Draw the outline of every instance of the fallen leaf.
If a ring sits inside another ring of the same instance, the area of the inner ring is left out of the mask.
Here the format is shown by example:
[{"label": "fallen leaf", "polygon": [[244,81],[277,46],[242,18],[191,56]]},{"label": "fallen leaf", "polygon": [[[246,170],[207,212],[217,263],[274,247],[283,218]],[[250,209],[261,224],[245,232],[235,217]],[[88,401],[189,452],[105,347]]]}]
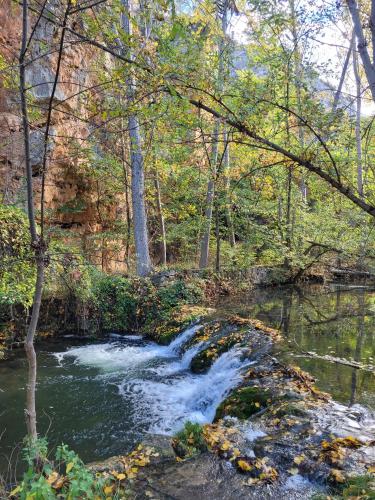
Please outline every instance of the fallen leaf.
[{"label": "fallen leaf", "polygon": [[301,454],[303,455],[296,456],[294,459],[294,463],[298,465],[302,463],[305,459],[306,458],[305,455]]},{"label": "fallen leaf", "polygon": [[251,464],[249,464],[246,460],[240,459],[242,460],[238,460],[237,464],[240,469],[244,471],[249,471],[253,468]]}]

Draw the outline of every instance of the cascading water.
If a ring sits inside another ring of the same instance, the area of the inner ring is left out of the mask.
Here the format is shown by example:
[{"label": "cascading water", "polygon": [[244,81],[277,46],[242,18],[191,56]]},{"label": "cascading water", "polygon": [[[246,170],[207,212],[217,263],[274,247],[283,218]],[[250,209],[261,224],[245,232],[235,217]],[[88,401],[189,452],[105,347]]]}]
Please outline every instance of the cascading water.
[{"label": "cascading water", "polygon": [[117,385],[119,396],[127,401],[131,408],[131,418],[134,428],[153,433],[170,434],[175,432],[188,420],[204,423],[212,421],[217,407],[230,389],[240,382],[242,369],[249,363],[241,360],[241,350],[233,349],[219,357],[213,364],[207,373],[202,375],[193,374],[189,369],[192,358],[205,346],[204,342],[195,344],[183,352],[183,348],[203,325],[195,325],[183,331],[169,346],[161,346],[154,343],[145,341],[140,337],[123,337],[120,342],[117,336],[116,341],[104,344],[94,344],[71,349],[63,353],[55,354],[62,366],[72,360],[74,364],[99,369],[97,376],[107,383]]}]

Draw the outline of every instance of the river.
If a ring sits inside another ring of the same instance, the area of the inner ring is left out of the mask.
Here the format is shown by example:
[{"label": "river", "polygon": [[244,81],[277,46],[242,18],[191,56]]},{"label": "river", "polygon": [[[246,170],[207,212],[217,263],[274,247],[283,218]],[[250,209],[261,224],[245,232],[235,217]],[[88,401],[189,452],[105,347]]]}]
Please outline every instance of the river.
[{"label": "river", "polygon": [[[78,344],[69,339],[62,343],[51,343],[38,346],[39,365],[37,398],[39,431],[46,436],[52,446],[62,442],[69,444],[86,462],[129,451],[146,432],[173,434],[188,419],[203,423],[213,420],[216,408],[227,392],[240,381],[241,370],[246,368],[235,349],[220,357],[206,374],[198,375],[190,373],[189,364],[193,356],[203,346],[197,345],[187,350],[183,347],[200,325],[185,330],[170,346],[160,346],[135,336],[115,335],[103,342]],[[295,356],[306,351],[360,361],[368,365],[374,364],[375,352],[375,292],[362,287],[334,286],[310,286],[257,289],[246,296],[220,300],[218,309],[229,310],[255,317],[282,331],[284,340],[275,350],[287,361],[301,366],[316,377],[319,388],[332,394],[334,398],[346,404],[359,403],[375,409],[375,373],[323,360]],[[0,471],[8,477],[21,460],[22,438],[25,432],[23,417],[25,390],[26,360],[20,351],[13,359],[0,364]]]}]

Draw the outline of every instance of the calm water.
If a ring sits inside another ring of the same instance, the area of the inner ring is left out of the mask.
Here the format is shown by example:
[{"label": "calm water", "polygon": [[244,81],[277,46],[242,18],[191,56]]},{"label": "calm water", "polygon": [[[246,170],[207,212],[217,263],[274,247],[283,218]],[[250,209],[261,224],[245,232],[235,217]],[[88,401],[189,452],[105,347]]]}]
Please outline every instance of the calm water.
[{"label": "calm water", "polygon": [[[220,358],[206,375],[192,375],[188,369],[189,363],[199,346],[185,353],[179,349],[192,332],[187,331],[174,345],[164,347],[132,337],[87,345],[51,344],[39,347],[39,365],[37,398],[39,431],[48,436],[51,446],[65,441],[77,451],[85,461],[89,461],[128,451],[147,432],[174,433],[187,418],[203,422],[212,420],[216,408],[228,389],[237,383],[242,366],[235,352]],[[300,357],[294,359],[293,355],[304,350],[374,364],[375,352],[375,292],[362,288],[332,287],[316,287],[267,289],[255,291],[241,299],[222,301],[218,307],[245,313],[281,330],[285,340],[277,349],[290,361],[299,365],[317,377],[317,384],[322,390],[330,392],[337,400],[348,404],[359,403],[375,408],[375,377],[372,373],[325,361]],[[7,472],[8,459],[15,463],[20,452],[20,443],[24,434],[23,410],[24,406],[26,363],[21,351],[16,359],[0,364],[0,472]]]},{"label": "calm water", "polygon": [[319,286],[310,286],[302,287],[286,287],[258,289],[250,296],[244,297],[236,303],[231,300],[221,300],[220,307],[234,310],[262,320],[266,324],[282,331],[284,341],[277,349],[287,361],[296,364],[316,377],[318,387],[331,394],[337,400],[346,404],[361,403],[375,410],[375,377],[374,373],[323,360],[292,355],[304,352],[314,352],[319,355],[327,355],[361,362],[368,365],[375,366],[375,291],[367,288],[343,285]]}]

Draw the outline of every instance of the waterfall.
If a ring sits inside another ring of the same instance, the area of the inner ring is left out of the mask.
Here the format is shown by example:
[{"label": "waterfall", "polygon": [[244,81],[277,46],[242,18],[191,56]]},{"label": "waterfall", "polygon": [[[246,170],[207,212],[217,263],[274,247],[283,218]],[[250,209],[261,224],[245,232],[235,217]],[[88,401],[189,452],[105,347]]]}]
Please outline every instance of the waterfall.
[{"label": "waterfall", "polygon": [[131,409],[131,417],[134,429],[163,434],[172,434],[181,428],[186,420],[202,423],[212,422],[217,407],[230,390],[241,382],[241,371],[250,363],[241,359],[242,350],[234,348],[220,356],[205,374],[193,374],[189,369],[191,361],[196,354],[207,346],[207,342],[196,343],[183,352],[184,347],[202,326],[197,324],[186,329],[166,347],[140,338],[125,338],[102,344],[93,344],[71,349],[63,353],[55,353],[60,363],[72,363],[98,369],[97,377],[102,377],[104,382],[117,386],[119,396],[127,402]]}]

